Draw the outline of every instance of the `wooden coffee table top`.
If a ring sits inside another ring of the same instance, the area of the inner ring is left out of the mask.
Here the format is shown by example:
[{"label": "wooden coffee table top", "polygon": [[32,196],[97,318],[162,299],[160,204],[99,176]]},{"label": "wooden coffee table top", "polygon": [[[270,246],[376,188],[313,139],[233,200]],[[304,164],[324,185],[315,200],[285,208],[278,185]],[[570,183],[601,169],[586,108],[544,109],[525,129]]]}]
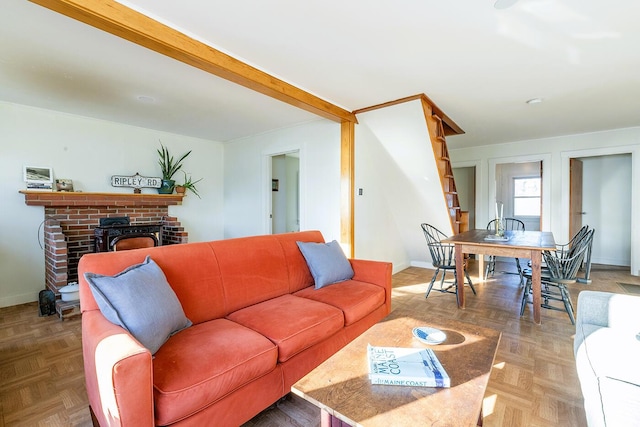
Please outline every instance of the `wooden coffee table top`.
[{"label": "wooden coffee table top", "polygon": [[[481,412],[483,398],[501,335],[499,331],[451,320],[444,320],[411,310],[398,309],[345,347],[292,386],[293,392],[336,417],[353,426],[410,426],[427,425],[476,426]],[[432,347],[451,379],[451,388],[436,388],[381,385],[372,385],[368,377],[367,344],[392,347]],[[439,328],[447,334],[446,342],[433,346],[424,344],[412,336],[413,327],[426,326]]]}]

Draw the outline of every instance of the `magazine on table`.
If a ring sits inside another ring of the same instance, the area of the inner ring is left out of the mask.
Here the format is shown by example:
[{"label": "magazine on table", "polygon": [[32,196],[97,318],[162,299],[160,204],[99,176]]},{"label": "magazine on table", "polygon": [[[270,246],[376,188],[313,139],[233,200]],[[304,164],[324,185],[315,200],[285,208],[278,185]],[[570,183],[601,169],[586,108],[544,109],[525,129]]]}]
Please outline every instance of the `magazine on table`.
[{"label": "magazine on table", "polygon": [[377,347],[368,345],[369,376],[372,384],[434,387],[450,387],[450,378],[432,349],[424,348]]}]

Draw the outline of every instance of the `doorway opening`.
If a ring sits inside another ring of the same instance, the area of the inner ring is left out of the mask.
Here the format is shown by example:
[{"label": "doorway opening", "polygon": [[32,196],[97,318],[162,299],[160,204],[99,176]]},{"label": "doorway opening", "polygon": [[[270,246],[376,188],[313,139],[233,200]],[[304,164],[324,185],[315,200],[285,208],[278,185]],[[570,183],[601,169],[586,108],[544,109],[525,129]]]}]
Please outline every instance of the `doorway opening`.
[{"label": "doorway opening", "polygon": [[271,155],[271,183],[270,234],[276,234],[298,231],[300,230],[300,154],[299,150],[289,152],[275,155]]},{"label": "doorway opening", "polygon": [[476,228],[476,166],[465,166],[463,167],[455,167],[452,169],[461,210],[464,212],[468,212],[468,229],[472,230]]},{"label": "doorway opening", "polygon": [[632,188],[632,154],[628,153],[570,158],[569,211],[569,226],[571,236],[584,224],[596,230],[592,246],[591,263],[620,266],[631,266]]},{"label": "doorway opening", "polygon": [[523,162],[496,164],[495,176],[496,202],[502,204],[504,217],[514,218],[523,222],[527,231],[541,231],[542,205],[543,196],[542,191],[542,161],[533,162]]}]

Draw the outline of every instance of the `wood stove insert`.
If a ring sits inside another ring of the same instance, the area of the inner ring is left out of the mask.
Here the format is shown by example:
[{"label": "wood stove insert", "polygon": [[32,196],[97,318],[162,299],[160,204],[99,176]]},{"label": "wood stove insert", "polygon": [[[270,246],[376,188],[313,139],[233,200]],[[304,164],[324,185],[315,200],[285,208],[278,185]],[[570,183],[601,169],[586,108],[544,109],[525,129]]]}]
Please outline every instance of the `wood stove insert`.
[{"label": "wood stove insert", "polygon": [[100,219],[99,226],[94,229],[95,244],[94,249],[95,252],[102,252],[150,247],[162,245],[162,223],[130,224],[129,217],[112,217]]}]

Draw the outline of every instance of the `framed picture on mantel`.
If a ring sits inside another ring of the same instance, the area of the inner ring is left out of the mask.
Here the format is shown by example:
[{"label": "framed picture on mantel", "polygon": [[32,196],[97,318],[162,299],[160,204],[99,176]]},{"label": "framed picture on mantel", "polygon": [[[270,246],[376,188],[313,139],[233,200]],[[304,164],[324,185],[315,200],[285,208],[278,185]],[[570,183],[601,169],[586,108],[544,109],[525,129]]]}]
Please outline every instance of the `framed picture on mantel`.
[{"label": "framed picture on mantel", "polygon": [[73,181],[70,179],[56,179],[56,190],[60,192],[73,192],[74,190],[73,185]]},{"label": "framed picture on mantel", "polygon": [[28,190],[44,190],[51,191],[53,187],[53,175],[51,167],[25,166],[23,170],[23,176]]}]

